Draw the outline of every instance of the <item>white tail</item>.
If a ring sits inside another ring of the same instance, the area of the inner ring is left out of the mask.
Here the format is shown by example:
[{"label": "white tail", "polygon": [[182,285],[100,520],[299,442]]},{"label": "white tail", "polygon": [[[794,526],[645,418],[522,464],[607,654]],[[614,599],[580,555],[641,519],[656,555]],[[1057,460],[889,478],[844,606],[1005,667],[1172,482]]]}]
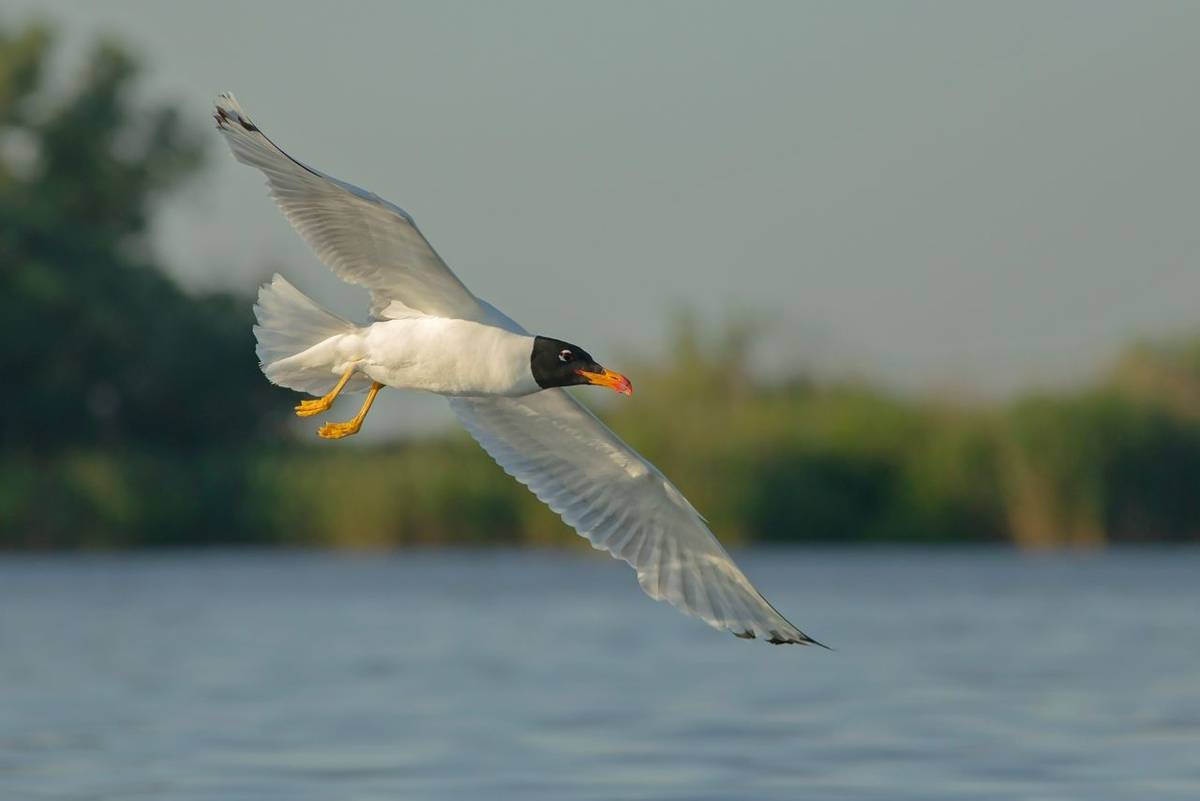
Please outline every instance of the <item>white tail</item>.
[{"label": "white tail", "polygon": [[[254,310],[258,324],[252,329],[257,341],[256,352],[264,375],[274,384],[315,395],[324,395],[338,379],[333,369],[335,350],[330,340],[357,330],[356,325],[324,309],[277,273],[271,281],[260,288]],[[369,382],[364,376],[356,376],[346,387],[347,392],[364,390]],[[328,349],[316,347],[326,343],[331,344]]]}]

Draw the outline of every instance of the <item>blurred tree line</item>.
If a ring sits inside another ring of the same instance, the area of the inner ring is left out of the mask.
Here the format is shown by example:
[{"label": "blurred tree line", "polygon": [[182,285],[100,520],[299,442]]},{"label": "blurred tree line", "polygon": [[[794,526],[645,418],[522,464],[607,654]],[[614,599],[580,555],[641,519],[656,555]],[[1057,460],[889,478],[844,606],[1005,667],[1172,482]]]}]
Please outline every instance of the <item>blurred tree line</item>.
[{"label": "blurred tree line", "polygon": [[[393,446],[358,447],[289,439],[285,426],[292,397],[269,386],[255,365],[250,299],[223,293],[187,295],[165,274],[146,241],[153,208],[201,167],[207,130],[188,130],[177,108],[136,103],[137,64],[116,44],[100,43],[64,94],[43,84],[53,38],[45,27],[6,29],[0,23],[0,360],[9,385],[0,422],[0,547],[108,547],[226,543],[354,547],[491,543],[587,546],[461,433]],[[740,329],[712,333],[683,320],[667,364],[630,365],[639,387],[635,402],[614,405],[607,421],[675,480],[727,542],[1013,542],[1023,547],[1097,546],[1111,541],[1200,540],[1200,336],[1134,347],[1097,385],[1073,392],[1025,397],[1003,406],[911,400],[863,384],[818,382],[801,376],[766,384],[745,372],[749,337]]]},{"label": "blurred tree line", "polygon": [[256,433],[279,407],[278,397],[263,385],[252,356],[251,315],[245,299],[221,293],[190,297],[165,275],[146,242],[154,205],[200,168],[204,131],[186,130],[176,107],[144,107],[133,102],[137,64],[117,45],[105,42],[96,47],[63,97],[44,87],[53,36],[45,27],[34,25],[15,32],[0,28],[0,294],[0,367],[10,382],[0,426],[0,442],[6,453],[19,449],[35,456],[67,447],[171,448],[237,441]]}]

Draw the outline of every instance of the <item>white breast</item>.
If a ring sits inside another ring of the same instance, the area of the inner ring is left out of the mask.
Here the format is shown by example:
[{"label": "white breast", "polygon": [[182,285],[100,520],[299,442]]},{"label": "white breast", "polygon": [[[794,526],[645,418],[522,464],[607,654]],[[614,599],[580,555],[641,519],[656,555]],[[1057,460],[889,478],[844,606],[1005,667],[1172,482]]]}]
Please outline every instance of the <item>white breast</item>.
[{"label": "white breast", "polygon": [[502,396],[525,395],[540,390],[533,378],[530,367],[533,338],[492,326],[464,320],[425,316],[414,316],[373,323],[348,336],[344,346],[358,362],[361,370],[374,380],[392,387],[421,389],[445,395]]}]

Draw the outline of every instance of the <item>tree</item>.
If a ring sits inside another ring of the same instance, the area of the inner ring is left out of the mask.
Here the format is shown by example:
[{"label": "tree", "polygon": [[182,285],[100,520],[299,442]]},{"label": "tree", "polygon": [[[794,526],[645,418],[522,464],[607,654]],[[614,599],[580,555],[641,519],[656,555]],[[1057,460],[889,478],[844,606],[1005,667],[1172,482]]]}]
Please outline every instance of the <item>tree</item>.
[{"label": "tree", "polygon": [[42,82],[54,38],[46,27],[33,24],[13,34],[0,26],[0,374],[5,375],[6,407],[0,418],[0,443],[7,448],[59,449],[75,446],[193,447],[242,440],[278,418],[282,399],[262,378],[255,365],[249,301],[226,293],[189,297],[161,270],[148,243],[148,227],[156,206],[202,164],[201,131],[188,131],[176,106],[137,104],[133,91],[139,67],[128,53],[114,42],[98,43],[66,96],[50,96]]}]

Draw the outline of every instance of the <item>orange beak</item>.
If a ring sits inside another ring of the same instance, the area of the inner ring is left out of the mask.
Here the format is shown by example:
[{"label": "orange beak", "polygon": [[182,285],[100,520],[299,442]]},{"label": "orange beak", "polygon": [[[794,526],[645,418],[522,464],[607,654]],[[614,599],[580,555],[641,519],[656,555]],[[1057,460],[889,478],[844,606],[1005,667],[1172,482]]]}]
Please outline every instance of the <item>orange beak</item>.
[{"label": "orange beak", "polygon": [[620,373],[602,368],[599,373],[582,370],[575,371],[586,380],[589,384],[607,387],[624,395],[631,396],[633,391],[630,381]]}]

